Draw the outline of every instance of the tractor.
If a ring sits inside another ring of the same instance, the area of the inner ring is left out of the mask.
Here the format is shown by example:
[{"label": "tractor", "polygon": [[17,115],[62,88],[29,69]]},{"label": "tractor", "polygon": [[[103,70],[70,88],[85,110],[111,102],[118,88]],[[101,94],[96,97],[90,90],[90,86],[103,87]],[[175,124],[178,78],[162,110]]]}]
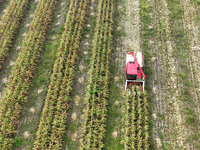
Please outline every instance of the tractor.
[{"label": "tractor", "polygon": [[125,90],[130,88],[135,85],[140,87],[142,91],[144,91],[145,83],[144,79],[146,78],[145,74],[144,73],[144,55],[140,52],[135,52],[135,53],[131,51],[127,54],[126,59],[126,77]]}]

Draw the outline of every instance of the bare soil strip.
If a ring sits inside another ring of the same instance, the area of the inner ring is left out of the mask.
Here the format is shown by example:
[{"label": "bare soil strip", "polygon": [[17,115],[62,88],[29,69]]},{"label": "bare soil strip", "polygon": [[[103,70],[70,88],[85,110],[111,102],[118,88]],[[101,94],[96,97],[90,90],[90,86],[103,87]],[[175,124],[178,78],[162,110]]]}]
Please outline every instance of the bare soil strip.
[{"label": "bare soil strip", "polygon": [[[192,122],[193,122],[193,126],[189,134],[190,143],[194,146],[193,149],[198,148],[200,147],[199,129],[200,119],[200,113],[199,115],[200,107],[199,105],[200,101],[200,66],[199,68],[200,60],[200,42],[199,40],[200,36],[199,19],[199,15],[198,17],[199,12],[195,10],[195,3],[192,1],[186,0],[182,0],[180,1],[184,10],[184,13],[183,20],[185,32],[187,36],[189,42],[188,57],[189,63],[190,75],[192,79],[192,87],[191,91],[193,96],[192,98],[196,101],[196,105],[194,105],[190,112],[194,111],[195,113],[195,117],[194,114],[190,115],[188,119],[190,119],[194,118]],[[199,6],[198,4],[197,7]]]},{"label": "bare soil strip", "polygon": [[[200,67],[198,67],[200,63],[200,56],[199,52],[200,48],[200,40],[199,42],[200,34],[198,20],[194,4],[190,1],[186,0],[181,0],[182,7],[184,8],[184,16],[183,20],[186,34],[187,34],[189,42],[189,60],[191,68],[192,79],[194,87],[194,89],[193,89],[195,94],[194,94],[196,101],[197,99],[197,104],[200,103]],[[197,106],[197,112],[199,112],[200,111],[200,107],[198,104]],[[200,122],[200,115],[198,115],[199,120]]]},{"label": "bare soil strip", "polygon": [[183,122],[181,114],[181,108],[180,108],[182,105],[180,99],[180,95],[178,87],[177,70],[178,70],[176,65],[177,61],[174,56],[174,51],[172,43],[172,38],[170,24],[169,17],[169,13],[168,6],[165,0],[161,0],[163,1],[156,1],[157,6],[157,10],[159,10],[160,19],[158,21],[157,19],[160,30],[161,46],[161,53],[163,53],[162,58],[163,58],[164,66],[166,67],[165,72],[164,72],[167,76],[165,83],[163,81],[163,85],[166,85],[163,90],[164,90],[165,94],[163,97],[165,102],[165,137],[165,142],[167,143],[167,147],[170,149],[182,149],[186,148],[185,143],[185,139]]},{"label": "bare soil strip", "polygon": [[124,43],[126,51],[131,51],[129,50],[136,51],[141,51],[140,38],[140,1],[138,0],[127,0],[125,5],[126,9],[126,17],[123,19],[124,29],[126,33],[126,36],[124,40]]}]

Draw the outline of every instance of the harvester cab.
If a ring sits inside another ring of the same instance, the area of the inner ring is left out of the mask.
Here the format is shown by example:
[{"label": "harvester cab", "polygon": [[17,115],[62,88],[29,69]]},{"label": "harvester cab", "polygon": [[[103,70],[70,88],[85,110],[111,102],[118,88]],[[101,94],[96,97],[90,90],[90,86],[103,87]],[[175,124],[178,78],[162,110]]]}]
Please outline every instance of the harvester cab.
[{"label": "harvester cab", "polygon": [[140,86],[142,91],[144,91],[145,82],[144,80],[146,77],[143,71],[144,71],[144,55],[140,52],[135,52],[135,53],[131,51],[127,54],[126,59],[126,77],[127,79],[125,85],[125,90],[128,89],[129,89],[134,85]]}]

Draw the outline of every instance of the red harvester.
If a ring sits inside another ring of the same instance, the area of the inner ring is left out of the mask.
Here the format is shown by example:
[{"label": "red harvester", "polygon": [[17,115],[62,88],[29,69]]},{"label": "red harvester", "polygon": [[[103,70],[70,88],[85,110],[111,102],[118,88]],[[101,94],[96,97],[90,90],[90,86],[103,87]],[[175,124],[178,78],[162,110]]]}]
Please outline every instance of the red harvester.
[{"label": "red harvester", "polygon": [[140,52],[135,52],[135,55],[134,52],[130,51],[127,55],[126,60],[126,74],[127,78],[125,86],[125,90],[128,89],[129,89],[134,85],[140,86],[142,91],[144,91],[145,80],[144,82],[144,80],[146,77],[143,71],[144,69],[144,55]]}]

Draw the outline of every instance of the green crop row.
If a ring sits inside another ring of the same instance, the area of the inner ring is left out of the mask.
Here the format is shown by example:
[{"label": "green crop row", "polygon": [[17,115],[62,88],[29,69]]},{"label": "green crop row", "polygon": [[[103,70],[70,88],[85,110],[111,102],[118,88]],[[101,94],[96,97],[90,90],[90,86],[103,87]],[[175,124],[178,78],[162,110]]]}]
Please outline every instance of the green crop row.
[{"label": "green crop row", "polygon": [[31,79],[33,78],[33,74],[35,69],[41,52],[44,44],[46,32],[48,27],[49,22],[50,22],[56,1],[57,0],[41,0],[38,5],[26,37],[23,42],[21,50],[14,67],[12,69],[11,74],[8,81],[7,87],[5,90],[5,94],[0,105],[0,145],[1,149],[10,149],[12,145],[14,136],[16,132],[16,128],[19,123],[19,119],[20,115],[23,105],[27,100],[28,91],[31,85]]},{"label": "green crop row", "polygon": [[28,7],[29,0],[14,0],[10,1],[10,4],[7,9],[5,14],[2,17],[2,21],[0,24],[0,69],[2,68],[2,64],[3,64],[5,59],[8,54],[9,48],[11,47],[12,41],[14,37],[15,33],[17,30],[19,26],[21,18],[23,17],[23,14],[26,9],[27,5]]},{"label": "green crop row", "polygon": [[93,43],[92,44],[92,55],[90,64],[89,75],[87,90],[85,100],[86,108],[84,112],[84,118],[83,129],[80,142],[80,149],[102,149],[104,146],[103,140],[104,140],[106,130],[105,129],[106,124],[107,108],[106,109],[107,104],[108,94],[109,72],[109,65],[111,49],[112,36],[111,32],[112,32],[113,17],[112,19],[113,11],[113,0],[99,0],[98,5],[98,12]]},{"label": "green crop row", "polygon": [[123,139],[122,141],[125,150],[129,150],[134,149],[139,150],[143,149],[144,150],[148,150],[149,146],[148,141],[149,137],[149,133],[148,128],[149,130],[148,123],[148,103],[146,98],[146,94],[143,92],[142,92],[140,88],[136,86],[135,88],[135,86],[125,92],[125,98],[124,110],[123,127],[122,131],[123,135]]},{"label": "green crop row", "polygon": [[73,80],[74,79],[75,61],[77,58],[77,50],[79,49],[82,36],[82,32],[83,28],[86,11],[85,11],[87,4],[87,0],[80,0],[82,1],[75,0],[71,0],[70,5],[65,24],[65,30],[63,32],[59,48],[58,49],[58,53],[57,58],[54,65],[53,73],[51,77],[51,81],[49,86],[47,95],[39,126],[37,133],[37,137],[35,143],[35,149],[62,149],[62,138],[66,128],[66,120],[68,104],[72,90]]}]

